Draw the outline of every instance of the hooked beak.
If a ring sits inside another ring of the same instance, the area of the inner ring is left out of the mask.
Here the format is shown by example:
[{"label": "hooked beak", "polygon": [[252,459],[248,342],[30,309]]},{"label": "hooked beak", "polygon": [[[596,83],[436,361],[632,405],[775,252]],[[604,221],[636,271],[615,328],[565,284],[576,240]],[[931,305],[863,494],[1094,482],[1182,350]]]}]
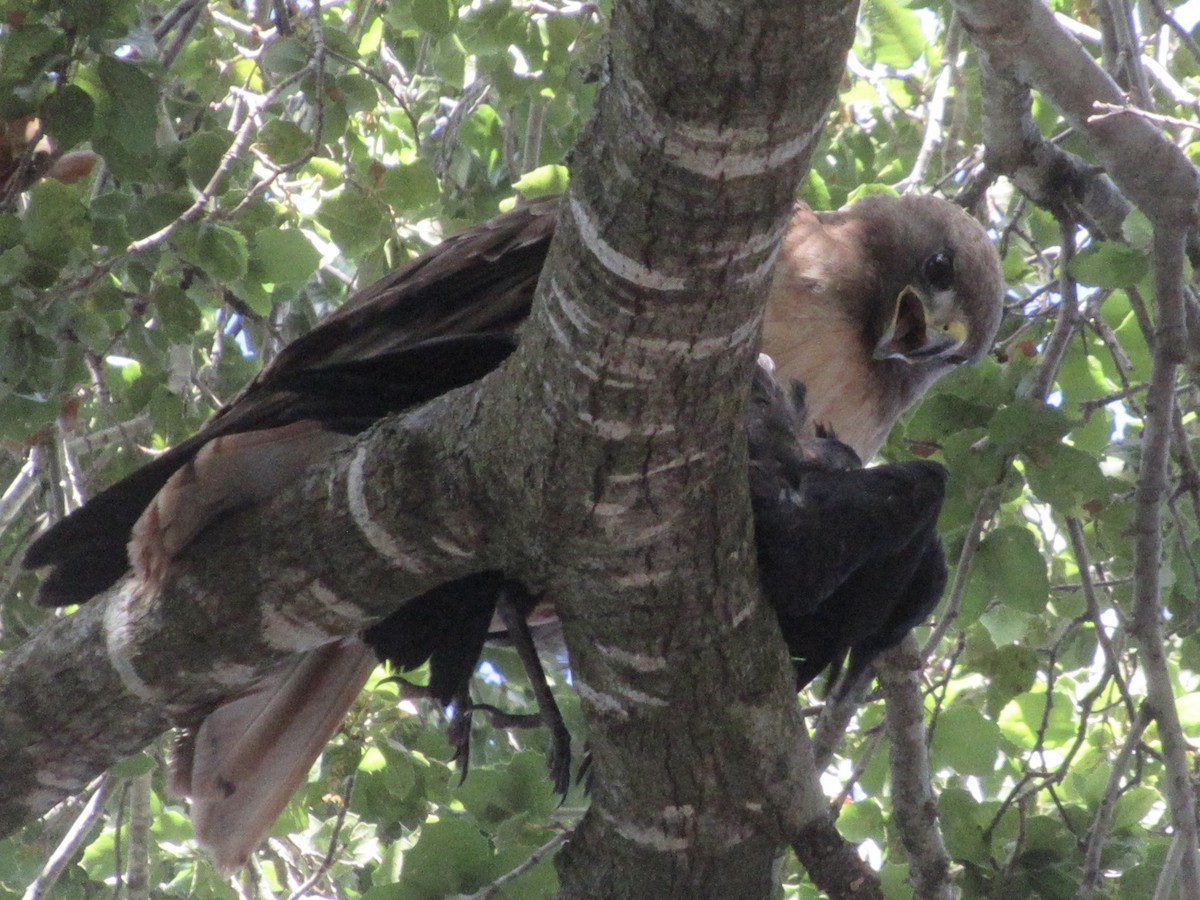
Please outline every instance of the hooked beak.
[{"label": "hooked beak", "polygon": [[965,357],[955,355],[967,339],[967,327],[964,321],[951,314],[939,315],[915,286],[909,285],[898,294],[891,324],[875,347],[873,356],[876,360],[899,359],[912,363],[941,356],[956,364],[965,362]]}]

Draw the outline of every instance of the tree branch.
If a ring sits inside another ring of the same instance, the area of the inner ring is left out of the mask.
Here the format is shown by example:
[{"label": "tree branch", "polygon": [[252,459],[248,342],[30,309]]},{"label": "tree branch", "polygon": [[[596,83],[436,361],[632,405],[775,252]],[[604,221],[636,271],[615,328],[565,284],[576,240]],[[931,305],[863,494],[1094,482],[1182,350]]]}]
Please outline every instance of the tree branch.
[{"label": "tree branch", "polygon": [[263,510],[229,519],[203,536],[188,556],[174,563],[159,591],[127,580],[0,659],[0,833],[8,833],[141,747],[174,722],[189,720],[213,702],[253,683],[268,667],[295,653],[360,629],[397,608],[404,599],[487,566],[481,546],[483,515],[474,498],[480,496],[462,455],[473,407],[469,391],[455,401],[443,399],[372,433],[357,447],[314,472]]},{"label": "tree branch", "polygon": [[937,804],[931,786],[924,704],[922,700],[917,674],[922,665],[922,658],[915,638],[910,634],[896,647],[882,654],[876,666],[880,686],[884,694],[887,731],[891,742],[890,756],[892,816],[909,857],[910,879],[917,897],[932,899],[953,897],[949,875],[950,858],[937,822]]},{"label": "tree branch", "polygon": [[[1164,312],[1157,329],[1150,386],[1147,395],[1142,457],[1137,486],[1134,522],[1135,544],[1134,612],[1131,629],[1145,673],[1148,706],[1158,725],[1166,774],[1166,790],[1176,837],[1182,849],[1181,868],[1182,885],[1185,896],[1200,896],[1200,870],[1197,859],[1197,827],[1194,791],[1189,774],[1188,745],[1178,715],[1165,650],[1163,634],[1160,571],[1163,557],[1162,511],[1169,489],[1169,458],[1177,364],[1166,350],[1170,325]],[[1176,302],[1180,302],[1184,252],[1184,235],[1181,230],[1155,229],[1155,287],[1160,310],[1174,305],[1164,295],[1175,295]]]},{"label": "tree branch", "polygon": [[[1021,122],[1019,133],[1038,147],[1041,139],[1024,118],[1027,105],[1022,89],[1034,88],[1050,100],[1092,147],[1102,167],[1128,199],[1135,203],[1153,222],[1193,223],[1200,189],[1193,164],[1153,124],[1133,116],[1093,120],[1096,103],[1124,104],[1124,92],[1060,24],[1041,0],[954,0],[953,5],[981,55],[981,69],[995,76],[984,81],[985,106],[1008,109],[1008,123]],[[985,113],[986,141],[990,147],[1003,132],[988,126]],[[1108,234],[1112,235],[1111,218],[1107,215],[1100,221]]]}]

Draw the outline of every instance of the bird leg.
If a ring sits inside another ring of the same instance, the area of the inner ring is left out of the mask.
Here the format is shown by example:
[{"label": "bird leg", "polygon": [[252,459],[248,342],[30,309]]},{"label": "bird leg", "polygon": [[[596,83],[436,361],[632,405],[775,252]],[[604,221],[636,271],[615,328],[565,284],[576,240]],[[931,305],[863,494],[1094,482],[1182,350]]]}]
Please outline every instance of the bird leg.
[{"label": "bird leg", "polygon": [[525,616],[513,601],[508,588],[500,590],[497,601],[497,612],[502,619],[528,677],[538,706],[541,722],[549,729],[551,743],[547,758],[547,765],[556,793],[565,798],[570,782],[570,764],[571,760],[570,735],[550,689],[530,630]]},{"label": "bird leg", "polygon": [[473,711],[475,707],[470,697],[468,684],[463,684],[452,700],[455,714],[448,731],[448,740],[454,751],[450,760],[460,771],[460,786],[464,783],[469,772],[470,756],[470,736]]}]

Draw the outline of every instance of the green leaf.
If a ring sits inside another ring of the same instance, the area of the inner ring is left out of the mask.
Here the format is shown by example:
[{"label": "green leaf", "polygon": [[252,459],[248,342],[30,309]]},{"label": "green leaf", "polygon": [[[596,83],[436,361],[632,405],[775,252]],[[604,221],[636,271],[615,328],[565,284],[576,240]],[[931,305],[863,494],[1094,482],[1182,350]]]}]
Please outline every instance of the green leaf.
[{"label": "green leaf", "polygon": [[850,191],[846,199],[846,203],[849,204],[868,196],[877,195],[898,196],[897,192],[889,185],[881,183],[865,183],[858,186]]},{"label": "green leaf", "polygon": [[139,752],[112,766],[109,770],[109,774],[121,778],[132,778],[152,772],[156,769],[157,764],[151,756],[144,752]]},{"label": "green leaf", "polygon": [[1139,209],[1133,208],[1122,223],[1123,234],[1130,245],[1140,251],[1149,251],[1153,238],[1154,228],[1147,216]]},{"label": "green leaf", "polygon": [[1149,262],[1145,253],[1127,245],[1115,242],[1099,242],[1077,253],[1068,266],[1068,273],[1081,284],[1105,288],[1119,288],[1136,284],[1146,276],[1149,270]]},{"label": "green leaf", "polygon": [[987,708],[990,715],[997,716],[1011,699],[1030,690],[1035,681],[1038,668],[1038,659],[1036,651],[1028,646],[1014,644],[997,648],[979,668],[988,678]]},{"label": "green leaf", "polygon": [[374,109],[380,100],[374,82],[357,74],[347,74],[337,78],[332,89],[336,91],[341,104],[347,112],[353,115]]},{"label": "green leaf", "polygon": [[196,132],[183,142],[186,157],[185,170],[189,179],[195,187],[202,189],[207,186],[233,141],[233,133],[223,129],[214,129]]},{"label": "green leaf", "polygon": [[981,712],[972,705],[953,705],[942,712],[936,723],[930,746],[931,762],[936,768],[947,767],[962,775],[989,775],[994,771],[1001,733],[995,722],[985,718]]},{"label": "green leaf", "polygon": [[[23,444],[33,434],[46,424],[53,421],[57,411],[57,404],[52,404],[16,394],[11,394],[0,399],[0,438]],[[6,354],[0,352],[0,363],[9,378],[15,374],[13,369],[7,366]],[[0,394],[4,383],[0,382]]]},{"label": "green leaf", "polygon": [[1115,804],[1111,828],[1116,834],[1141,824],[1146,817],[1162,798],[1158,791],[1146,786],[1134,786],[1120,796]]},{"label": "green leaf", "polygon": [[256,146],[272,160],[276,165],[285,166],[302,158],[312,146],[312,136],[292,122],[279,119],[270,119],[258,132]]},{"label": "green leaf", "polygon": [[1032,746],[1036,735],[1040,734],[1051,747],[1063,744],[1075,738],[1078,726],[1074,704],[1066,694],[1056,690],[1051,696],[1047,710],[1047,695],[1043,688],[1016,697],[1002,718],[1007,731],[1011,723],[1009,712],[1015,708],[1023,725],[1028,731],[1027,744]]},{"label": "green leaf", "polygon": [[871,35],[871,45],[876,62],[899,69],[907,68],[925,53],[927,44],[918,15],[895,0],[872,0],[868,8],[867,17]]},{"label": "green leaf", "polygon": [[1062,409],[1046,405],[1039,400],[1028,398],[1018,398],[997,411],[990,421],[989,428],[990,438],[1001,451],[1008,453],[1023,453],[1035,457],[1045,452],[1049,446],[1057,444],[1070,430],[1070,422]]},{"label": "green leaf", "polygon": [[1025,475],[1030,488],[1036,496],[1064,514],[1078,515],[1082,504],[1098,501],[1102,503],[1108,500],[1110,493],[1109,483],[1100,470],[1099,463],[1094,455],[1078,448],[1063,444],[1056,444],[1040,456],[1038,462],[1031,461],[1025,467]]},{"label": "green leaf", "polygon": [[411,163],[388,168],[380,178],[379,193],[383,200],[398,209],[419,209],[436,203],[440,198],[441,194],[439,181],[431,166],[424,160],[418,159]]},{"label": "green leaf", "polygon": [[202,327],[202,317],[196,304],[186,292],[175,285],[164,285],[154,293],[153,308],[163,328],[173,340],[184,341],[195,335]]},{"label": "green leaf", "polygon": [[129,0],[61,0],[55,5],[62,11],[65,25],[72,31],[77,31],[95,37],[117,38],[127,34],[137,21],[137,6]]},{"label": "green leaf", "polygon": [[309,48],[297,37],[288,37],[273,41],[265,47],[259,59],[264,70],[274,75],[285,76],[298,72],[308,65],[310,58]]},{"label": "green leaf", "polygon": [[951,858],[957,861],[986,866],[992,864],[982,828],[977,820],[981,812],[978,804],[966,791],[959,788],[946,788],[937,799],[941,829]]},{"label": "green leaf", "polygon": [[374,18],[365,30],[356,50],[357,54],[361,56],[369,56],[377,52],[382,44],[384,25],[382,18]]},{"label": "green leaf", "polygon": [[90,95],[76,85],[68,84],[48,96],[41,106],[39,117],[46,132],[54,141],[59,152],[68,150],[90,138],[93,132],[95,105]]},{"label": "green leaf", "polygon": [[425,824],[416,845],[404,856],[404,896],[417,897],[445,897],[453,894],[473,892],[483,886],[488,876],[491,847],[485,835],[474,825],[462,818],[450,818]]},{"label": "green leaf", "polygon": [[436,37],[440,37],[448,34],[453,30],[457,9],[449,0],[414,0],[412,11],[413,20],[418,27]]},{"label": "green leaf", "polygon": [[522,752],[515,756],[505,768],[472,769],[471,776],[457,791],[457,795],[466,810],[472,813],[479,822],[495,824],[510,816],[523,813],[534,816],[547,815],[555,806],[556,798],[547,779],[545,756],[537,752]]},{"label": "green leaf", "polygon": [[827,182],[815,168],[809,170],[801,189],[801,197],[812,208],[818,210],[829,210],[832,206],[832,200]]},{"label": "green leaf", "polygon": [[328,229],[333,240],[344,252],[354,254],[373,247],[381,241],[384,218],[378,205],[357,188],[350,186],[326,200],[321,206],[317,216],[319,222]]},{"label": "green leaf", "polygon": [[869,839],[879,841],[883,839],[885,830],[882,811],[877,801],[869,798],[844,805],[839,812],[836,824],[839,832],[849,841],[860,842]]},{"label": "green leaf", "polygon": [[103,110],[101,118],[108,122],[107,132],[117,144],[134,154],[143,155],[151,153],[156,149],[159,99],[158,88],[148,75],[137,66],[112,57],[103,57],[97,65],[97,74],[107,93],[108,110]]},{"label": "green leaf", "polygon": [[569,178],[569,170],[563,165],[545,165],[537,168],[525,174],[513,184],[513,188],[520,193],[527,199],[534,199],[545,196],[553,196],[560,195],[566,191]]},{"label": "green leaf", "polygon": [[29,192],[29,206],[24,219],[23,235],[25,246],[43,258],[56,264],[65,263],[71,250],[90,241],[90,228],[87,218],[87,210],[73,188],[53,180],[45,180],[35,185]]},{"label": "green leaf", "polygon": [[1124,872],[1120,877],[1119,900],[1145,900],[1145,898],[1155,896],[1163,867],[1159,864],[1143,864],[1134,866]]},{"label": "green leaf", "polygon": [[186,233],[180,233],[177,239],[180,254],[183,258],[199,267],[215,280],[229,282],[242,277],[247,271],[249,257],[246,238],[240,232],[223,225],[205,225],[200,228],[198,233],[191,237]]},{"label": "green leaf", "polygon": [[255,235],[255,244],[251,260],[255,276],[264,282],[277,284],[302,282],[308,279],[320,264],[320,255],[303,233],[294,229],[269,228],[258,231]]},{"label": "green leaf", "polygon": [[1049,593],[1049,581],[1045,564],[1034,535],[1027,528],[1020,526],[1001,526],[985,536],[977,552],[973,579],[978,579],[989,596],[1019,611],[1035,614],[1043,612]]}]

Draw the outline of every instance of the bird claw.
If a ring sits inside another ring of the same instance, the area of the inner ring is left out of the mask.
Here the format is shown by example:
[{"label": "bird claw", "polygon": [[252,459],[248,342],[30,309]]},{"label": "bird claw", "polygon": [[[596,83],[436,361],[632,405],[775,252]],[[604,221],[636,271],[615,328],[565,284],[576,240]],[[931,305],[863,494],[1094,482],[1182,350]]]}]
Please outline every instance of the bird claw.
[{"label": "bird claw", "polygon": [[456,703],[456,715],[451,724],[448,738],[454,750],[451,761],[458,765],[464,781],[470,753],[469,749],[470,717],[473,712],[484,712],[492,728],[509,729],[529,729],[547,727],[550,734],[550,746],[547,752],[547,766],[554,789],[564,801],[570,786],[570,769],[572,757],[570,746],[570,734],[563,723],[548,723],[542,714],[525,714],[509,713],[491,704],[468,702],[469,705],[461,707]]},{"label": "bird claw", "polygon": [[453,751],[450,761],[460,773],[459,786],[464,783],[469,772],[470,760],[470,737],[473,711],[475,708],[465,691],[454,699],[455,714],[450,724],[447,737]]},{"label": "bird claw", "polygon": [[564,803],[570,787],[570,772],[571,760],[570,735],[565,726],[560,728],[550,723],[550,745],[547,755],[547,766],[554,789],[560,798],[560,805]]}]

